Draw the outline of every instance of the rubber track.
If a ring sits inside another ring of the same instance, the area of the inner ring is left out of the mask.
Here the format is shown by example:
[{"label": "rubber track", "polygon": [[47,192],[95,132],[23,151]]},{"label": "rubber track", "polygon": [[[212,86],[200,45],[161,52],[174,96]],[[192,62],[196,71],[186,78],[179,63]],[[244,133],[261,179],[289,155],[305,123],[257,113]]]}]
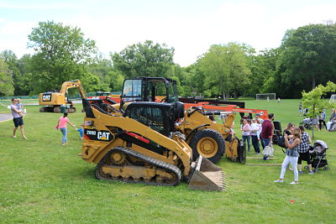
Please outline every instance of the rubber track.
[{"label": "rubber track", "polygon": [[[104,157],[98,164],[96,168],[96,177],[99,179],[116,181],[120,181],[128,183],[142,183],[151,185],[166,186],[173,186],[178,185],[182,177],[181,170],[176,166],[168,163],[149,157],[127,148],[119,147],[115,147],[114,149],[107,153]],[[159,167],[167,171],[168,172],[174,173],[177,177],[176,182],[172,183],[163,183],[151,182],[139,181],[127,179],[119,179],[107,178],[100,176],[98,171],[104,164],[105,160],[109,157],[111,153],[116,151],[119,151],[124,153],[127,155],[132,156],[151,164],[157,167]]]}]

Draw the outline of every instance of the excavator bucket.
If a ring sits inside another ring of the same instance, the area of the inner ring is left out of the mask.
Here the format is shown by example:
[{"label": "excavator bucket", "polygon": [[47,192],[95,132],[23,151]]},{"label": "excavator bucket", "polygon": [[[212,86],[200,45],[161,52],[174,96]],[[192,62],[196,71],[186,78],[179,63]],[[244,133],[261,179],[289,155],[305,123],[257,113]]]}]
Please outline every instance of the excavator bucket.
[{"label": "excavator bucket", "polygon": [[216,191],[220,191],[224,190],[224,174],[221,168],[217,166],[207,159],[206,159],[201,156],[199,156],[195,166],[194,172],[189,182],[189,188],[195,190]]}]

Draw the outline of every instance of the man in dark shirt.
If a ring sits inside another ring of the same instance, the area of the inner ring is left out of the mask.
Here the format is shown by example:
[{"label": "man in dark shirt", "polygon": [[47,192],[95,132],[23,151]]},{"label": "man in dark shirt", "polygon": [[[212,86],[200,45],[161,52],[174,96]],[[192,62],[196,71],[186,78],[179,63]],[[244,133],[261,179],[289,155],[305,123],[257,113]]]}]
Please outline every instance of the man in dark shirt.
[{"label": "man in dark shirt", "polygon": [[268,114],[268,119],[264,120],[262,124],[262,130],[260,136],[263,143],[263,148],[264,148],[270,144],[271,142],[272,144],[272,140],[274,129],[273,122],[272,122],[274,118],[274,114],[273,113],[269,113],[271,114]]}]

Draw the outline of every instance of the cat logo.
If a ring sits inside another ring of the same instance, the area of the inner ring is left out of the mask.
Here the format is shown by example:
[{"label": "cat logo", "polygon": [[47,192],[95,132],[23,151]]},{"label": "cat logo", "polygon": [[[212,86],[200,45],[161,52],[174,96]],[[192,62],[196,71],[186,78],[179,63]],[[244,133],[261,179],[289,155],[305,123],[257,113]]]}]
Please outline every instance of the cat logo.
[{"label": "cat logo", "polygon": [[105,132],[99,131],[97,133],[97,139],[100,140],[105,141],[109,141],[110,137],[110,133],[109,132]]},{"label": "cat logo", "polygon": [[85,138],[90,140],[107,141],[111,141],[114,136],[108,131],[100,131],[93,129],[86,129],[84,130],[85,136]]}]

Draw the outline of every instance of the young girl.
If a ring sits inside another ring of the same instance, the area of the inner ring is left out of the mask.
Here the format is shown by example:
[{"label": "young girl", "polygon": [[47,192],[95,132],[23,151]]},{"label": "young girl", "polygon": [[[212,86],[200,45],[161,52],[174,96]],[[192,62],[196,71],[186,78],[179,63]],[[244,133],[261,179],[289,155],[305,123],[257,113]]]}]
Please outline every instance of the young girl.
[{"label": "young girl", "polygon": [[301,139],[301,132],[299,128],[295,128],[293,132],[293,136],[290,136],[285,133],[284,137],[285,141],[285,144],[287,148],[286,152],[286,156],[283,162],[279,179],[274,181],[274,182],[278,182],[283,183],[286,170],[286,169],[290,162],[291,166],[292,165],[294,173],[294,181],[290,183],[293,184],[298,184],[298,172],[297,165],[299,153],[298,154],[298,149],[301,142],[300,137]]},{"label": "young girl", "polygon": [[65,112],[63,116],[59,118],[56,128],[56,129],[60,129],[60,130],[62,134],[62,145],[65,145],[67,142],[67,125],[68,123],[73,127],[75,128],[75,125],[70,122],[67,116],[69,115],[66,113]]}]

